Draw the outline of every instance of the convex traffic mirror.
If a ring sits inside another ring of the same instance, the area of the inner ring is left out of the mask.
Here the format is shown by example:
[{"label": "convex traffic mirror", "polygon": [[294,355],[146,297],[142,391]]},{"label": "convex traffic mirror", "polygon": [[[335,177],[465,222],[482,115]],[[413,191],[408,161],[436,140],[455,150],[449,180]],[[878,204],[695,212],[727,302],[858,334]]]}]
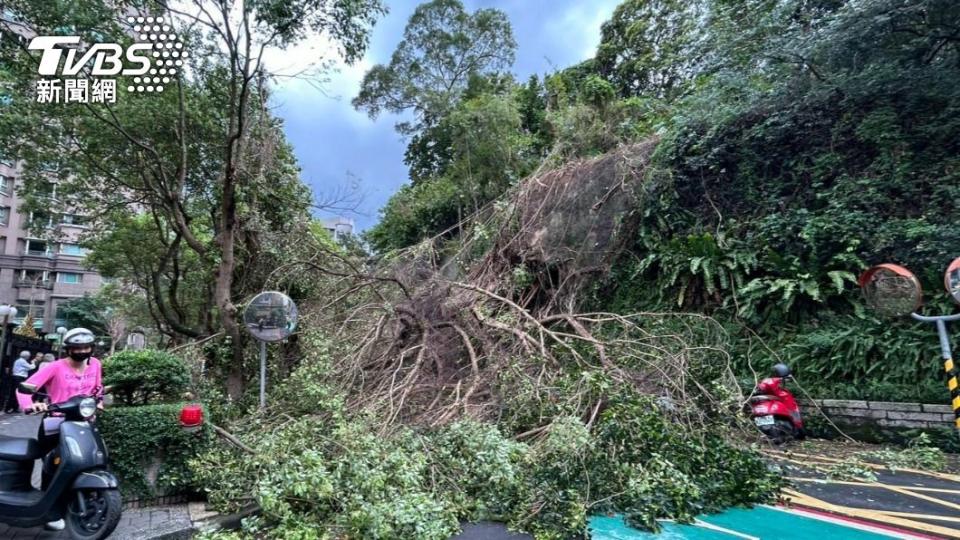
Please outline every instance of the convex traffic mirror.
[{"label": "convex traffic mirror", "polygon": [[922,291],[919,281],[914,274],[904,267],[894,264],[887,263],[870,268],[860,276],[859,283],[868,306],[882,316],[891,317],[908,315],[917,309],[922,303]]},{"label": "convex traffic mirror", "polygon": [[251,300],[244,312],[243,319],[245,326],[255,339],[267,342],[275,342],[284,340],[293,332],[296,326],[298,314],[296,306],[292,299],[283,293],[270,291],[261,293]]},{"label": "convex traffic mirror", "polygon": [[944,276],[944,284],[947,291],[956,303],[960,304],[960,258],[956,258],[948,267]]}]

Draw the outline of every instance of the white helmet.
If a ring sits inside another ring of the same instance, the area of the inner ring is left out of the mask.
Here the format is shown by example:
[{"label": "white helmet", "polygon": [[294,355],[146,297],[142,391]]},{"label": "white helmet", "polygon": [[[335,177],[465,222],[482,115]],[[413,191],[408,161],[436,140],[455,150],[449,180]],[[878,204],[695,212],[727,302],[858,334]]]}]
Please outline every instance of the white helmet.
[{"label": "white helmet", "polygon": [[95,340],[95,336],[90,330],[83,328],[76,328],[69,331],[64,335],[63,342],[63,346],[67,348],[77,346],[92,345]]}]

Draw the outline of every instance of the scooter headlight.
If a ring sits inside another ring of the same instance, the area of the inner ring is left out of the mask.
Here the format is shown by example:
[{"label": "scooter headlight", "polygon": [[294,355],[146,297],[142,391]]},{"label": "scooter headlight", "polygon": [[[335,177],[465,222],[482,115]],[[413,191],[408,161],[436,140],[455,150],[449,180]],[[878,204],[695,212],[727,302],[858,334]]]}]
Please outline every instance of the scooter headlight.
[{"label": "scooter headlight", "polygon": [[80,402],[79,409],[80,415],[85,418],[89,418],[93,416],[96,412],[96,400],[92,398],[85,398]]}]

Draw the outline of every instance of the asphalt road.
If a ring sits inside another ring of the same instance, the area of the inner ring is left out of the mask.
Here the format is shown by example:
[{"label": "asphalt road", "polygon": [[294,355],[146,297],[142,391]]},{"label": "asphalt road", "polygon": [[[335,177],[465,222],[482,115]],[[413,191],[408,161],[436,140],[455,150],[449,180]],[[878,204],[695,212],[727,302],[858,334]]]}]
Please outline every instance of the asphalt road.
[{"label": "asphalt road", "polygon": [[825,456],[800,453],[770,452],[771,456],[783,469],[792,486],[786,491],[787,499],[796,506],[943,538],[960,538],[960,476],[952,474],[909,470],[890,471],[881,466],[872,467],[877,478],[876,482],[830,479],[823,471],[840,460]]}]

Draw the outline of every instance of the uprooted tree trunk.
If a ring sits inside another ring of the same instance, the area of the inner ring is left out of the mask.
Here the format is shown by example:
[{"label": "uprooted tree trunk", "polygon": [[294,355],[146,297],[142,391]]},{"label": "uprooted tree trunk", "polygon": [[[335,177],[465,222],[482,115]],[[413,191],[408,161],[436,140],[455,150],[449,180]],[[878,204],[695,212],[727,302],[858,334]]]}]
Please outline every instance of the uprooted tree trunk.
[{"label": "uprooted tree trunk", "polygon": [[[435,249],[435,239],[411,248],[377,278],[376,302],[359,306],[342,317],[340,338],[357,345],[337,376],[348,385],[353,406],[376,410],[387,419],[386,426],[397,422],[441,425],[464,415],[488,419],[504,415],[502,394],[516,391],[517,380],[532,389],[535,400],[551,399],[549,387],[571,372],[601,372],[615,384],[628,385],[668,399],[681,399],[684,392],[701,384],[688,375],[706,362],[726,366],[724,349],[689,339],[692,334],[707,332],[715,342],[723,331],[706,317],[692,314],[645,314],[579,313],[586,287],[607,271],[634,236],[645,196],[658,192],[657,181],[646,167],[656,141],[647,141],[592,160],[575,163],[527,179],[492,211],[478,214],[463,227],[468,232],[452,255],[448,245]],[[580,415],[590,425],[604,408],[602,398],[583,381],[583,390],[557,406]],[[526,435],[538,432],[534,426]]]}]

